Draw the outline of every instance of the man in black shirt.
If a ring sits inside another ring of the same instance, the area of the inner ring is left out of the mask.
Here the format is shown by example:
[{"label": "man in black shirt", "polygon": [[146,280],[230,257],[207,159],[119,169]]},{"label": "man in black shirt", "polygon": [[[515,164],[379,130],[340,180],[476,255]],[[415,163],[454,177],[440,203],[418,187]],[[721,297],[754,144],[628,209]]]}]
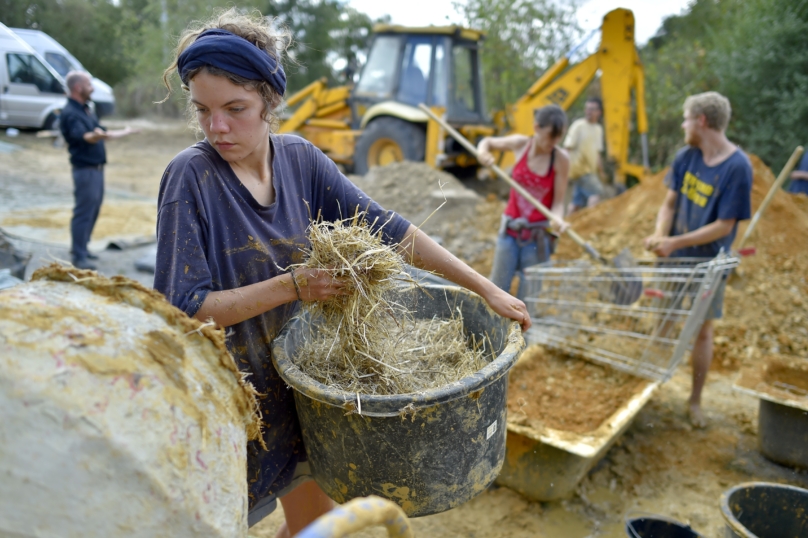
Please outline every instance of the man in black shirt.
[{"label": "man in black shirt", "polygon": [[70,95],[60,117],[60,129],[68,145],[74,185],[75,206],[71,223],[71,250],[72,262],[77,268],[88,269],[96,269],[89,260],[96,258],[86,250],[102,204],[104,189],[103,167],[106,162],[104,140],[122,137],[137,131],[128,128],[116,131],[108,131],[99,125],[98,119],[87,104],[93,89],[90,78],[87,73],[73,71],[67,74],[65,81]]}]

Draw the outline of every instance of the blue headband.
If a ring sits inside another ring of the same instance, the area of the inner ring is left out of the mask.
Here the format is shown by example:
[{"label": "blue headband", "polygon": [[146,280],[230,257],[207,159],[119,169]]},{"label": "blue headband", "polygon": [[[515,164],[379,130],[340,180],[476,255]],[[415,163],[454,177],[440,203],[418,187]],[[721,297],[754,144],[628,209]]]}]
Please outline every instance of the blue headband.
[{"label": "blue headband", "polygon": [[213,66],[250,80],[266,81],[279,95],[283,96],[286,88],[286,77],[282,67],[278,63],[276,59],[267,52],[259,48],[247,40],[228,31],[220,29],[210,29],[201,33],[194,42],[181,53],[177,61],[177,70],[184,84],[188,84],[188,76],[190,72],[206,65]]}]

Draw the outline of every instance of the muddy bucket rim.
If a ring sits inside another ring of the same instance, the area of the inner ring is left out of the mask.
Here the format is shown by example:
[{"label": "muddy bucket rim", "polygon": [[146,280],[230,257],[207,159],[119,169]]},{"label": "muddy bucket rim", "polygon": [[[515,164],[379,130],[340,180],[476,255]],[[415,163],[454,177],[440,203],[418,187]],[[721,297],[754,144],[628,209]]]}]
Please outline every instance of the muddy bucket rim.
[{"label": "muddy bucket rim", "polygon": [[[421,392],[395,395],[361,395],[334,389],[315,380],[303,372],[286,353],[286,341],[289,334],[304,321],[298,316],[289,321],[271,344],[272,358],[273,364],[284,382],[302,395],[325,404],[355,412],[362,415],[377,417],[403,416],[411,412],[452,401],[484,388],[506,375],[526,345],[518,322],[510,320],[505,338],[506,345],[498,356],[483,368],[473,374],[453,383]],[[418,288],[434,291],[449,291],[477,295],[470,291],[456,286],[429,284],[420,284]],[[484,303],[486,310],[493,316],[500,316]],[[358,398],[361,404],[361,413],[357,404]]]},{"label": "muddy bucket rim", "polygon": [[751,481],[738,484],[723,492],[720,499],[720,508],[722,516],[725,522],[735,533],[744,538],[758,538],[758,536],[747,529],[735,516],[729,506],[730,498],[734,493],[744,489],[763,487],[772,489],[791,490],[798,493],[808,494],[808,489],[798,487],[785,484],[757,481]]}]

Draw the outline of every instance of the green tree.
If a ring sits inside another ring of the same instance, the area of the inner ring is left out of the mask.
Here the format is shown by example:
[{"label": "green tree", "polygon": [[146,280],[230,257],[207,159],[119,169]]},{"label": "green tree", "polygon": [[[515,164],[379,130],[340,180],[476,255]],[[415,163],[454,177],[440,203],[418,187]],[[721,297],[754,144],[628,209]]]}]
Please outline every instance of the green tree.
[{"label": "green tree", "polygon": [[676,149],[682,145],[681,118],[683,101],[688,95],[711,90],[717,91],[728,97],[734,109],[728,132],[729,138],[775,167],[783,164],[797,144],[808,144],[808,0],[785,1],[777,0],[695,0],[684,14],[666,19],[659,32],[640,53],[645,66],[652,166],[659,167],[669,164]]},{"label": "green tree", "polygon": [[776,0],[735,0],[740,3],[731,22],[724,25],[711,53],[712,67],[720,82],[720,91],[728,96],[733,106],[733,122],[729,133],[747,149],[757,154],[766,162],[777,167],[782,166],[796,146],[808,144],[808,1],[785,2]]},{"label": "green tree", "polygon": [[482,65],[487,83],[486,90],[488,110],[499,110],[518,99],[545,70],[570,49],[581,36],[581,32],[574,19],[574,5],[548,0],[469,0],[465,3],[456,3],[455,7],[465,19],[467,26],[487,32],[482,49]]},{"label": "green tree", "polygon": [[48,34],[59,42],[66,48],[94,75],[113,85],[124,79],[131,73],[129,59],[123,45],[122,35],[127,30],[122,20],[122,12],[121,8],[106,0],[0,0],[2,6],[3,22],[6,26],[38,29]]},{"label": "green tree", "polygon": [[372,26],[372,21],[367,15],[345,5],[340,0],[283,0],[270,2],[265,13],[276,18],[292,31],[295,41],[289,52],[294,61],[287,65],[287,75],[289,91],[293,92],[318,79],[324,77],[332,84],[338,81],[340,74],[335,72],[333,65],[338,59],[342,59],[347,65],[355,65],[359,54],[367,48],[367,42]]}]

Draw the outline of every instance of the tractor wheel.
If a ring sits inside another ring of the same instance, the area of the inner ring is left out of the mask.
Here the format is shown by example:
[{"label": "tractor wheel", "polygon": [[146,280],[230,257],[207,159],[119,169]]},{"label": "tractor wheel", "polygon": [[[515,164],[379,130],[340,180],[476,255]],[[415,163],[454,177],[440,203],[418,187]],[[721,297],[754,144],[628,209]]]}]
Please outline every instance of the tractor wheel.
[{"label": "tractor wheel", "polygon": [[409,161],[421,162],[424,160],[426,139],[425,131],[421,126],[393,117],[381,117],[370,122],[357,141],[354,159],[354,174],[363,175],[373,166],[383,166],[394,162]]}]

